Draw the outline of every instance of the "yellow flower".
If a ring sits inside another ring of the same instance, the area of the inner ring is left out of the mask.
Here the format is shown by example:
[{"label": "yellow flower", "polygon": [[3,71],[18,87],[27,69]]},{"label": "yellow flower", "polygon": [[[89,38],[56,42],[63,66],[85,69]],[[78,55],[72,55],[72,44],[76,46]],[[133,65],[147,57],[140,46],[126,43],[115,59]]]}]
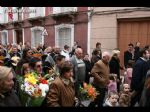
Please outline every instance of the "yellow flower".
[{"label": "yellow flower", "polygon": [[26,78],[25,79],[26,81],[34,85],[36,84],[38,80],[34,77],[34,76],[30,75]]},{"label": "yellow flower", "polygon": [[32,75],[29,73],[27,73],[27,75],[26,73],[24,77],[27,78]]}]

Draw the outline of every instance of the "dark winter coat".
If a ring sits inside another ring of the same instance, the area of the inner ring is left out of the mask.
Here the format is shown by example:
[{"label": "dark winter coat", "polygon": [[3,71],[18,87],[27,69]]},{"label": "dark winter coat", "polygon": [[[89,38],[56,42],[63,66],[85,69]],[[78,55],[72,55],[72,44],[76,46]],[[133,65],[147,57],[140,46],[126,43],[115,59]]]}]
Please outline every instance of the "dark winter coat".
[{"label": "dark winter coat", "polygon": [[16,91],[10,91],[12,92],[8,92],[4,94],[0,94],[0,107],[16,107],[21,106],[20,100],[19,99],[15,92]]},{"label": "dark winter coat", "polygon": [[109,63],[110,73],[117,74],[117,78],[120,79],[120,63],[119,59],[117,59],[114,57],[112,57]]},{"label": "dark winter coat", "polygon": [[134,66],[133,65],[133,70],[131,82],[131,89],[137,91],[141,91],[143,89],[146,75],[148,70],[148,65],[147,61],[142,60],[144,59],[139,58],[136,62]]},{"label": "dark winter coat", "polygon": [[148,88],[144,87],[141,98],[140,103],[139,105],[143,107],[150,107],[150,88]]},{"label": "dark winter coat", "polygon": [[130,51],[125,51],[124,54],[124,66],[127,68],[128,61],[131,60],[135,60],[133,59],[132,58],[132,53],[128,52]]},{"label": "dark winter coat", "polygon": [[88,84],[89,82],[90,74],[88,73],[90,73],[92,68],[91,63],[90,61],[84,60],[83,60],[85,64],[86,68],[86,73],[85,80]]},{"label": "dark winter coat", "polygon": [[[145,85],[144,90],[143,88],[142,95],[140,100],[140,104],[139,105],[143,107],[150,107],[150,88]],[[149,81],[150,79],[150,69],[147,73],[146,77],[146,81]]]}]

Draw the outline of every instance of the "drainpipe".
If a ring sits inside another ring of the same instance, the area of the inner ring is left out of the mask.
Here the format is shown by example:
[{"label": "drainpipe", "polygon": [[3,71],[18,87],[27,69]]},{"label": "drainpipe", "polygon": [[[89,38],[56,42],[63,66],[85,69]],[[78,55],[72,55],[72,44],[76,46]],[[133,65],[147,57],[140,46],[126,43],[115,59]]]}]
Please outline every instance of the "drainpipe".
[{"label": "drainpipe", "polygon": [[13,46],[15,43],[15,30],[14,29],[12,30],[13,34]]},{"label": "drainpipe", "polygon": [[23,41],[22,40],[23,47],[25,42],[24,37],[25,37],[24,32],[24,28],[22,28],[22,31]]},{"label": "drainpipe", "polygon": [[88,16],[88,31],[87,36],[88,34],[87,43],[87,52],[89,55],[90,56],[91,55],[90,51],[91,47],[91,43],[90,45],[91,41],[90,43],[91,37],[91,11],[90,12],[89,10],[91,10],[91,8],[92,7],[88,7],[88,11],[88,14],[87,12]]}]

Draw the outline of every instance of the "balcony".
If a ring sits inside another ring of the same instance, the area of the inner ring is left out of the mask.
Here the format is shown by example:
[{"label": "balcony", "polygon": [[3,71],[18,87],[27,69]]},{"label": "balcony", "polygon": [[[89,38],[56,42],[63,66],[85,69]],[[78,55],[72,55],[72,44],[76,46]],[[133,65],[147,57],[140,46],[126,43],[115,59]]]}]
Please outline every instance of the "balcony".
[{"label": "balcony", "polygon": [[57,15],[58,13],[58,15],[62,14],[71,13],[77,12],[77,7],[53,7],[53,14]]}]

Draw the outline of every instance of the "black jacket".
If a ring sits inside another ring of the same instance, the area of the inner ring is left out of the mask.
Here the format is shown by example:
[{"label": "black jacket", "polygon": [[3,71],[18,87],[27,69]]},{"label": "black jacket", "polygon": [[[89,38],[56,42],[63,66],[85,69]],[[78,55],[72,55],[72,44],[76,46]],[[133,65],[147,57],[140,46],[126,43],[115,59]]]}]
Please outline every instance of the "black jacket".
[{"label": "black jacket", "polygon": [[114,57],[112,57],[109,63],[110,73],[117,74],[117,78],[120,79],[120,61]]},{"label": "black jacket", "polygon": [[10,91],[12,92],[8,92],[2,95],[0,95],[0,107],[16,107],[21,106],[20,100],[19,99],[15,92],[16,91]]},{"label": "black jacket", "polygon": [[125,51],[124,54],[124,65],[126,69],[127,67],[128,61],[131,60],[135,60],[133,59],[132,58],[132,53],[128,52],[130,51]]},{"label": "black jacket", "polygon": [[139,91],[137,90],[142,90],[144,86],[145,79],[149,66],[148,68],[148,63],[140,58],[136,61],[136,62],[134,66],[133,65],[133,70],[131,82],[131,89],[134,90]]},{"label": "black jacket", "polygon": [[91,67],[91,62],[86,60],[83,60],[85,64],[86,68],[86,75],[85,79],[86,83],[90,83],[89,82],[90,75],[89,72],[91,72],[92,66]]}]

